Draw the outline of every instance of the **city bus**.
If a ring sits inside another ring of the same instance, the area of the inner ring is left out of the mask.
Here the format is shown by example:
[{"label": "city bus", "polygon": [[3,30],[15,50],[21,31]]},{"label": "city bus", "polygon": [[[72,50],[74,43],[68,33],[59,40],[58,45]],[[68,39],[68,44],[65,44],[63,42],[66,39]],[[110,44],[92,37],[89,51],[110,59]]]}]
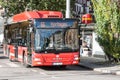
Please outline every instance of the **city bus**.
[{"label": "city bus", "polygon": [[4,45],[3,43],[4,54],[8,57],[10,61],[18,61],[24,64],[25,67],[36,66],[56,66],[65,67],[68,65],[77,65],[79,62],[80,55],[79,52],[79,32],[78,21],[77,19],[73,19],[55,18],[33,18],[33,19],[10,23],[11,24],[6,24],[4,27]]}]

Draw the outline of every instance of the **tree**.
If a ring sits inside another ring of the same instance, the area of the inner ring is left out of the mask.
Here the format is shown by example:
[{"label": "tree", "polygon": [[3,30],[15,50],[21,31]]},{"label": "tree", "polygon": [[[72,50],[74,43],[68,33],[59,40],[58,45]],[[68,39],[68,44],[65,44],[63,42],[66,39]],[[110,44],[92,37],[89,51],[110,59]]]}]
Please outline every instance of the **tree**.
[{"label": "tree", "polygon": [[119,17],[120,13],[120,9],[119,6],[120,6],[118,2],[120,2],[120,0],[92,0],[93,3],[94,13],[96,20],[96,27],[95,29],[98,36],[98,40],[99,44],[103,47],[104,51],[108,57],[110,61],[112,61],[119,62],[120,60],[120,15]]},{"label": "tree", "polygon": [[[49,10],[62,11],[65,15],[66,4],[66,0],[0,0],[0,5],[1,5],[9,12],[7,12],[10,17],[11,14],[15,14],[25,11],[26,9],[33,10]],[[72,4],[71,8],[72,7],[74,6],[74,2],[76,1],[72,0],[71,1],[71,6]],[[72,11],[72,8],[71,9]]]}]

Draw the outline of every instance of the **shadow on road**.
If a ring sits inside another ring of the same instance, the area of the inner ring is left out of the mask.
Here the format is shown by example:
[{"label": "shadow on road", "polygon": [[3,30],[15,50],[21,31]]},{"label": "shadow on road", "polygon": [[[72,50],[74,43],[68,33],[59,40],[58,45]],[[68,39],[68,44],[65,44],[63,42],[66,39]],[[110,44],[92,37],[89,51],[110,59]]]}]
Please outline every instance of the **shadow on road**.
[{"label": "shadow on road", "polygon": [[90,70],[92,70],[84,67],[83,67],[75,65],[71,65],[73,66],[60,67],[62,66],[50,66],[38,67],[32,67],[34,68],[38,68],[49,71],[84,71],[88,70],[86,71]]},{"label": "shadow on road", "polygon": [[0,47],[0,59],[9,59],[5,56],[4,56],[2,47]]},{"label": "shadow on road", "polygon": [[8,58],[4,56],[0,56],[0,59],[8,59]]},{"label": "shadow on road", "polygon": [[0,51],[0,54],[4,52],[2,51]]}]

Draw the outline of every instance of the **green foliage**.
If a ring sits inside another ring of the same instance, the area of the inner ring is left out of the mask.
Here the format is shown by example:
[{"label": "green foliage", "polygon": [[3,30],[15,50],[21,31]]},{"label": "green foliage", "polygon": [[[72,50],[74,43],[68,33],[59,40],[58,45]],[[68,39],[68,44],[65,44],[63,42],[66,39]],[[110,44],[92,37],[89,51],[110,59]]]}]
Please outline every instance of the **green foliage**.
[{"label": "green foliage", "polygon": [[[104,50],[107,55],[111,55],[114,58],[118,60],[116,61],[120,60],[120,18],[119,14],[120,16],[120,11],[117,3],[119,3],[115,0],[92,0],[94,9],[94,13],[96,20],[96,30],[95,28],[97,35],[98,33],[99,39],[98,37],[98,42],[99,42],[102,47],[103,45]],[[117,0],[119,1],[120,1],[120,0]]]},{"label": "green foliage", "polygon": [[[11,14],[15,14],[25,11],[26,8],[29,8],[31,10],[51,10],[55,11],[53,10],[58,11],[62,11],[65,15],[66,5],[66,0],[0,0],[0,5],[4,6],[3,7],[8,9],[8,12],[7,12],[10,17]],[[74,2],[76,1],[72,0],[71,1],[71,7],[75,6],[74,5]],[[72,8],[71,9],[72,11]]]}]

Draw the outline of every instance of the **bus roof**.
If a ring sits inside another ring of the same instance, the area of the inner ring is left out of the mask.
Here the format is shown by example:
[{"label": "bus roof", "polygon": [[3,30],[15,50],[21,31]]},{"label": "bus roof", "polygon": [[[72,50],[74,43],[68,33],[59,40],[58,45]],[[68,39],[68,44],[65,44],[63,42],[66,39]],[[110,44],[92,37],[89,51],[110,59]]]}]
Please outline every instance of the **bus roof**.
[{"label": "bus roof", "polygon": [[13,22],[18,22],[31,19],[38,18],[63,18],[63,16],[62,12],[58,11],[26,11],[24,12],[23,12],[19,14],[14,15],[13,18]]}]

